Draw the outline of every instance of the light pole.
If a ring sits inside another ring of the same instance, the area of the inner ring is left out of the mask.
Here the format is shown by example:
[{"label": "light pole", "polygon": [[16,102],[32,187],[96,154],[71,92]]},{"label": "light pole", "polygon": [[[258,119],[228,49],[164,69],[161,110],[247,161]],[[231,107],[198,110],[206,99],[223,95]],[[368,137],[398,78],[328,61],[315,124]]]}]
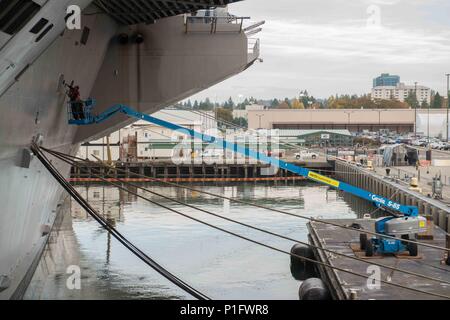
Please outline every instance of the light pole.
[{"label": "light pole", "polygon": [[346,113],[348,117],[348,123],[347,128],[350,132],[350,117],[352,112],[353,114],[353,111],[344,111],[344,113]]},{"label": "light pole", "polygon": [[427,136],[428,146],[430,143],[430,104],[428,104],[428,114],[427,119],[428,117],[427,122]]},{"label": "light pole", "polygon": [[259,125],[258,129],[261,129],[261,118],[264,117],[264,114],[258,114],[255,116],[259,117]]},{"label": "light pole", "polygon": [[379,118],[378,116],[379,121],[378,124],[379,125],[378,130],[378,139],[380,143],[381,141],[381,113],[385,111],[383,110],[377,110]]},{"label": "light pole", "polygon": [[447,142],[449,142],[449,117],[450,99],[450,74],[446,74],[447,80],[447,117],[446,134]]},{"label": "light pole", "polygon": [[415,117],[414,122],[414,128],[415,138],[417,138],[417,100],[418,102],[417,95],[417,82],[415,82],[415,95],[414,108],[415,112],[414,113]]}]

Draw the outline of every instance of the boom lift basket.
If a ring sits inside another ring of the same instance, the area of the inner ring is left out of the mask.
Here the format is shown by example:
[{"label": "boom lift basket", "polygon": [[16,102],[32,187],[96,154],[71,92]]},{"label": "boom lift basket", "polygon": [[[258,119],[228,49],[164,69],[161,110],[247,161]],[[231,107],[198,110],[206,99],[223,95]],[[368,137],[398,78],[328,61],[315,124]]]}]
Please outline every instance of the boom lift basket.
[{"label": "boom lift basket", "polygon": [[67,104],[67,110],[68,114],[69,124],[78,125],[87,125],[93,123],[94,117],[92,114],[92,110],[95,105],[95,100],[91,98],[84,101],[80,100],[81,101],[69,101]]}]

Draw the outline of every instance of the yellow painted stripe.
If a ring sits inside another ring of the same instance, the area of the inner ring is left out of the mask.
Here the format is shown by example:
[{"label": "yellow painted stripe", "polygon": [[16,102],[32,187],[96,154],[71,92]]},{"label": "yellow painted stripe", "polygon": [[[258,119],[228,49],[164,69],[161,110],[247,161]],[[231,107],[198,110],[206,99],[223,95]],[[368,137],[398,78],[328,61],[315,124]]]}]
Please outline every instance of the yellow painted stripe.
[{"label": "yellow painted stripe", "polygon": [[338,188],[340,183],[339,181],[333,179],[319,174],[311,171],[308,173],[308,177],[316,181],[332,186]]}]

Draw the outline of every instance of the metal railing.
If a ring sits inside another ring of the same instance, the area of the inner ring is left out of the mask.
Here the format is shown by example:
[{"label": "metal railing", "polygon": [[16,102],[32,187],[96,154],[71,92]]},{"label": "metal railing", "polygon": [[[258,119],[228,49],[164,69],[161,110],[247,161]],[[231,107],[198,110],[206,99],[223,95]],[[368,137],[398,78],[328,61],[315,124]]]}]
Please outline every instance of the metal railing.
[{"label": "metal railing", "polygon": [[84,101],[83,100],[75,101],[69,101],[67,104],[67,108],[68,118],[69,122],[88,121],[89,121],[93,118],[92,111],[92,110],[95,105],[95,100],[92,99],[88,99]]},{"label": "metal railing", "polygon": [[247,54],[248,52],[249,57],[254,58],[258,57],[260,53],[260,39],[253,38],[249,38],[248,41],[248,49]]},{"label": "metal railing", "polygon": [[[239,17],[231,15],[225,16],[191,16],[185,15],[185,33],[194,32],[208,32],[212,34],[217,33],[226,33],[228,32],[239,33],[243,32],[244,25],[244,21],[250,19],[250,17]],[[188,26],[192,25],[200,25],[198,24],[209,25],[210,27],[204,30],[194,30]],[[237,27],[232,30],[228,28],[221,30],[220,26],[224,26],[226,25],[236,25]]]}]

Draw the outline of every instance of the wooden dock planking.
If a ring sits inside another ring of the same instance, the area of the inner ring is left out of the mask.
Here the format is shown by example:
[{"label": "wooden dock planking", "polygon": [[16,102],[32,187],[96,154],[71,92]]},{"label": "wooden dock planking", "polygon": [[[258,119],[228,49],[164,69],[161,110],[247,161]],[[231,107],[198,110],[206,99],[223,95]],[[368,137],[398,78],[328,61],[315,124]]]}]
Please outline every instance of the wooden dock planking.
[{"label": "wooden dock planking", "polygon": [[[394,256],[385,256],[375,259],[365,259],[368,263],[358,261],[340,256],[333,255],[314,248],[316,260],[323,262],[364,275],[369,275],[367,269],[371,261],[440,279],[450,282],[450,266],[441,263],[444,257],[444,251],[427,247],[419,246],[419,254],[422,259],[412,259],[398,258]],[[351,299],[350,290],[356,290],[357,294],[356,299],[398,300],[405,299],[439,299],[439,297],[432,296],[397,287],[382,283],[380,289],[370,290],[366,285],[367,279],[325,267],[318,266],[322,278],[329,286],[335,299]],[[355,257],[355,253],[352,249],[350,244],[355,243],[359,244],[359,232],[349,230],[318,222],[310,222],[308,225],[310,242],[317,246]],[[386,280],[391,276],[391,281],[409,287],[439,294],[450,296],[450,285],[444,284],[384,268],[380,268],[382,280]],[[344,220],[327,220],[331,222],[348,225],[359,223],[365,228],[373,231],[373,220],[355,219],[346,219]],[[445,233],[442,229],[434,227],[434,240],[419,240],[422,242],[439,246],[445,247]]]}]

